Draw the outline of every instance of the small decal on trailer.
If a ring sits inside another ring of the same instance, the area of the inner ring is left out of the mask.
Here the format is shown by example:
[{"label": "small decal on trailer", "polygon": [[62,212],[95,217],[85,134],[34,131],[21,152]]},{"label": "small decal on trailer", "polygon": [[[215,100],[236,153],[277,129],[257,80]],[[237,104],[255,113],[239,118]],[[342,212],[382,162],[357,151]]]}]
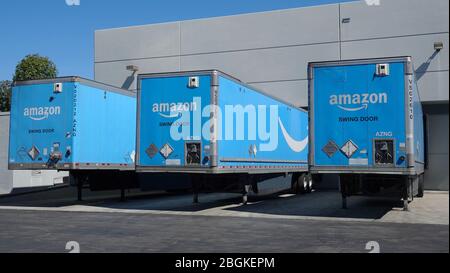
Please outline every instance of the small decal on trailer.
[{"label": "small decal on trailer", "polygon": [[350,140],[344,144],[341,148],[341,152],[350,159],[358,149],[358,146],[352,141]]},{"label": "small decal on trailer", "polygon": [[166,144],[161,148],[160,153],[166,160],[174,151],[174,149],[168,144]]},{"label": "small decal on trailer", "polygon": [[180,166],[181,164],[181,160],[179,159],[167,159],[169,160],[165,160],[167,161],[165,162],[167,166]]},{"label": "small decal on trailer", "polygon": [[363,166],[369,165],[368,158],[356,158],[352,159],[353,158],[349,159],[349,165],[365,165]]},{"label": "small decal on trailer", "polygon": [[146,150],[147,151],[145,151],[147,155],[151,158],[154,158],[158,152],[158,149],[155,144],[151,144]]},{"label": "small decal on trailer", "polygon": [[323,147],[322,151],[330,158],[339,150],[339,148],[335,142],[331,140]]}]

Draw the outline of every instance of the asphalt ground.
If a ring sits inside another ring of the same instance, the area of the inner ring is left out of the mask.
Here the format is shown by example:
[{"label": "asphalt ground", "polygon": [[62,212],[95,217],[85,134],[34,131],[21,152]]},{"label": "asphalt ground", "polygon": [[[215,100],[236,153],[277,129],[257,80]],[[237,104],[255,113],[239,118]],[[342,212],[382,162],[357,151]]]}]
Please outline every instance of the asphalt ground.
[{"label": "asphalt ground", "polygon": [[380,246],[380,251],[389,253],[432,252],[449,252],[449,205],[448,192],[427,192],[424,198],[416,199],[411,203],[409,212],[403,211],[400,200],[384,198],[353,197],[349,199],[349,210],[340,209],[340,194],[334,191],[319,191],[306,195],[295,195],[282,193],[260,197],[251,197],[249,205],[243,206],[239,194],[200,194],[200,204],[192,204],[192,195],[185,193],[170,193],[158,192],[148,193],[130,192],[126,202],[119,202],[119,192],[92,193],[85,190],[85,202],[75,202],[76,191],[72,188],[61,188],[57,190],[0,198],[0,252],[64,253],[67,242],[76,241],[84,253],[98,252],[103,253],[129,252],[134,253],[223,253],[272,253],[296,253],[311,252],[315,253],[366,252],[366,243],[374,241]]}]

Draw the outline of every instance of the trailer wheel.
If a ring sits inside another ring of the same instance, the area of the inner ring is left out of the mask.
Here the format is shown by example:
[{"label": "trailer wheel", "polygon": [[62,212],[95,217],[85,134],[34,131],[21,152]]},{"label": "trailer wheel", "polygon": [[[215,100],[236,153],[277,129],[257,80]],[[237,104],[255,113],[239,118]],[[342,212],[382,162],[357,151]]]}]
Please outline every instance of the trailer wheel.
[{"label": "trailer wheel", "polygon": [[313,190],[314,185],[314,181],[312,176],[313,175],[309,174],[307,176],[306,174],[307,184],[308,184],[307,187],[306,191],[307,193],[311,193]]},{"label": "trailer wheel", "polygon": [[420,176],[419,174],[418,181],[419,179],[418,184],[418,193],[417,197],[422,198],[424,197],[424,176],[422,173]]},{"label": "trailer wheel", "polygon": [[303,173],[302,174],[298,174],[293,178],[292,185],[291,189],[294,194],[306,193],[308,188],[308,182],[307,175]]},{"label": "trailer wheel", "polygon": [[306,174],[302,174],[299,178],[299,188],[301,193],[306,193],[308,192],[308,188],[309,184],[308,175]]}]

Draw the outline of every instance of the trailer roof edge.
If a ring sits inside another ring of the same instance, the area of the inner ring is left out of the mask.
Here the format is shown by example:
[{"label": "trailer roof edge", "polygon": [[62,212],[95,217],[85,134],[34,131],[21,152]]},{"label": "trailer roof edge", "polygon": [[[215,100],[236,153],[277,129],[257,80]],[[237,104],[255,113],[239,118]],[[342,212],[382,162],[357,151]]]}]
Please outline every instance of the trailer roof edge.
[{"label": "trailer roof edge", "polygon": [[125,89],[120,88],[112,85],[92,80],[77,76],[67,76],[63,77],[59,77],[51,79],[32,80],[24,81],[15,81],[12,85],[13,87],[20,86],[32,85],[41,84],[58,83],[71,82],[77,82],[85,84],[94,87],[102,88],[106,88],[111,91],[122,94],[132,96],[136,96],[136,92]]},{"label": "trailer roof edge", "polygon": [[227,78],[240,84],[241,85],[253,90],[277,101],[287,105],[293,108],[301,111],[308,114],[308,111],[299,106],[294,105],[292,103],[276,97],[262,90],[244,82],[235,77],[234,77],[229,74],[217,69],[211,69],[209,70],[177,71],[173,72],[151,73],[139,74],[137,78],[138,82],[142,79],[153,78],[164,77],[183,76],[187,76],[191,75],[192,76],[206,74],[210,74],[212,75],[216,74],[220,76],[223,76]]},{"label": "trailer roof edge", "polygon": [[335,65],[344,65],[359,64],[370,63],[386,61],[400,61],[407,62],[412,60],[412,56],[395,56],[391,57],[384,57],[374,58],[352,59],[340,60],[328,61],[309,62],[307,66],[311,68],[314,67],[330,66]]}]

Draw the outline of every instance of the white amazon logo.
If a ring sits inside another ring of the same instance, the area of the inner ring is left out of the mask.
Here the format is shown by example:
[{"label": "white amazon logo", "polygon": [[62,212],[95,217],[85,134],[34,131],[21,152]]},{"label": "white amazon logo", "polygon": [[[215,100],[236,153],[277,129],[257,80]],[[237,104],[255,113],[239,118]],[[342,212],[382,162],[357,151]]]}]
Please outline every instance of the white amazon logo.
[{"label": "white amazon logo", "polygon": [[168,114],[158,113],[161,117],[168,118],[175,118],[180,117],[181,113],[182,112],[176,112],[174,113]]},{"label": "white amazon logo", "polygon": [[388,97],[387,93],[365,93],[361,94],[357,94],[347,94],[331,95],[329,101],[329,105],[335,105],[339,108],[345,111],[354,112],[359,111],[364,109],[367,110],[370,104],[388,104]]},{"label": "white amazon logo", "polygon": [[[197,110],[197,103],[198,102],[194,101],[193,102],[189,102],[183,103],[184,102],[174,103],[157,103],[153,104],[152,110],[154,113],[158,113],[161,117],[168,118],[175,118],[180,117],[181,113],[184,112],[188,112],[188,111],[192,112]],[[165,113],[169,113],[170,114],[165,114]]]},{"label": "white amazon logo", "polygon": [[51,116],[57,116],[61,114],[61,107],[59,106],[53,106],[51,107],[32,107],[24,108],[24,112],[23,115],[35,121],[41,121],[47,119]]},{"label": "white amazon logo", "polygon": [[355,112],[358,111],[365,109],[368,109],[368,104],[364,104],[360,107],[354,108],[350,108],[339,105],[337,106],[341,109],[345,111]]},{"label": "white amazon logo", "polygon": [[307,136],[304,140],[298,141],[291,137],[285,128],[280,118],[279,119],[279,124],[282,131],[282,133],[288,145],[291,149],[292,150],[297,153],[302,152],[308,145],[309,139]]}]

